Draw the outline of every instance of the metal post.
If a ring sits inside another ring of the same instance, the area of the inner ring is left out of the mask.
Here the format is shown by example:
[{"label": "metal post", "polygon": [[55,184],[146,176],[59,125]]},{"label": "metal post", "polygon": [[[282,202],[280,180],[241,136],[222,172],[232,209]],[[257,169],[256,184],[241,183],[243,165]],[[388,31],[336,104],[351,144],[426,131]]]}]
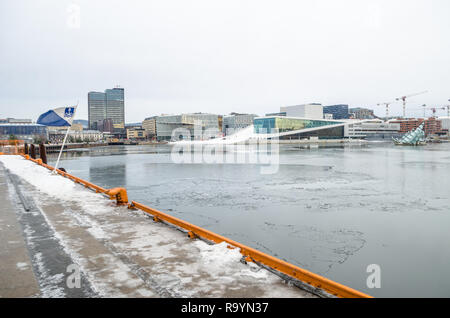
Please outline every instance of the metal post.
[{"label": "metal post", "polygon": [[36,151],[35,146],[36,145],[32,144],[30,146],[30,154],[31,158],[36,159]]},{"label": "metal post", "polygon": [[43,143],[39,144],[40,159],[41,158],[43,163],[46,164],[47,164],[47,159],[46,148],[44,144]]},{"label": "metal post", "polygon": [[[68,128],[65,136],[63,142],[62,146],[59,153],[57,161],[54,168],[53,172],[56,173],[56,170],[58,166],[63,149],[71,126],[68,126]],[[78,107],[78,100],[76,105],[74,114],[73,114],[71,123],[72,123],[75,116],[76,111]]]},{"label": "metal post", "polygon": [[60,150],[53,172],[56,172],[56,170],[58,166],[60,159],[65,143],[71,126],[68,126],[66,134],[64,138],[63,143]]}]

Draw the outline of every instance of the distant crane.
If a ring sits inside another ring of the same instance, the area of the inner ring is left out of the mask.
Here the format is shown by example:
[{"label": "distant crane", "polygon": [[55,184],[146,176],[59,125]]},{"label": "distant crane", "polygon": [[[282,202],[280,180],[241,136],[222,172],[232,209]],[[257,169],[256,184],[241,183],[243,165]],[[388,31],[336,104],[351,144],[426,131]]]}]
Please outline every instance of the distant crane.
[{"label": "distant crane", "polygon": [[383,106],[383,104],[386,108],[386,121],[388,120],[389,116],[389,106],[396,101],[390,101],[392,102],[378,103],[377,106]]},{"label": "distant crane", "polygon": [[443,110],[447,109],[448,113],[449,111],[450,106],[440,107],[427,107],[426,103],[421,106],[423,107],[424,115],[424,120],[426,116],[426,110],[431,110],[433,114],[433,117],[436,117],[436,114],[437,110]]},{"label": "distant crane", "polygon": [[397,98],[396,97],[396,101],[398,101],[402,100],[403,102],[403,118],[406,118],[406,99],[411,97],[427,93],[429,91],[424,91],[422,92],[416,93],[404,96]]}]

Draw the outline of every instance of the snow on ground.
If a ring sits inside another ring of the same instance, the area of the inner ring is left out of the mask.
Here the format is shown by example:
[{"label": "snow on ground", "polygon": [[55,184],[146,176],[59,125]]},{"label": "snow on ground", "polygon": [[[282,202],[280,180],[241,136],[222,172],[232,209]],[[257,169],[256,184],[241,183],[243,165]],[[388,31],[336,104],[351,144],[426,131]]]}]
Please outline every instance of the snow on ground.
[{"label": "snow on ground", "polygon": [[209,140],[183,140],[169,143],[172,144],[176,144],[180,145],[187,144],[204,144],[202,145],[211,144],[216,144],[214,145],[221,144],[228,145],[236,143],[240,143],[248,141],[255,138],[260,138],[263,136],[254,134],[254,126],[252,125],[238,131],[233,134],[223,137],[214,138]]},{"label": "snow on ground", "polygon": [[[226,243],[210,245],[200,240],[190,240],[186,234],[166,224],[153,222],[144,212],[128,210],[124,207],[115,207],[113,203],[101,195],[90,191],[66,178],[52,174],[49,170],[19,156],[0,156],[0,160],[6,168],[29,183],[26,194],[31,196],[55,232],[55,236],[60,240],[66,251],[82,269],[90,283],[100,296],[183,297],[312,297],[312,295],[285,283],[277,276],[251,263],[247,264],[240,263],[242,256],[237,248],[233,249],[228,248]],[[44,295],[51,297],[59,297],[59,290],[43,290]],[[58,281],[64,277],[53,277]]]}]

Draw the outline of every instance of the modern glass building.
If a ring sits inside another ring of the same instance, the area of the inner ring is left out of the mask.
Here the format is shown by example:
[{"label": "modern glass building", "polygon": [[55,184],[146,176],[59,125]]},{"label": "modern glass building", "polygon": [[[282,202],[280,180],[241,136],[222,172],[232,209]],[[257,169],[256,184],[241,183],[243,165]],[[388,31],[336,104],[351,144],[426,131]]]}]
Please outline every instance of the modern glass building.
[{"label": "modern glass building", "polygon": [[97,123],[100,121],[102,121],[107,118],[106,115],[106,97],[105,93],[99,92],[88,92],[88,123],[89,129],[98,130]]},{"label": "modern glass building", "polygon": [[106,119],[111,119],[115,130],[124,130],[125,125],[124,110],[124,88],[115,88],[111,89],[106,89],[105,92],[88,92],[88,111],[89,129],[98,129],[97,123]]},{"label": "modern glass building", "polygon": [[331,114],[333,115],[333,119],[348,119],[349,117],[349,110],[348,105],[344,104],[341,104],[337,105],[323,106],[323,113],[326,114]]},{"label": "modern glass building", "polygon": [[114,128],[124,128],[125,121],[124,112],[124,88],[115,88],[111,89],[105,89],[106,101],[106,114],[107,118],[111,119],[113,123]]},{"label": "modern glass building", "polygon": [[312,137],[317,137],[320,139],[339,139],[344,138],[344,125],[347,123],[331,120],[322,120],[287,117],[281,117],[275,116],[273,117],[262,117],[254,119],[254,132],[257,134],[273,134],[273,137],[283,140],[296,139],[302,139]]},{"label": "modern glass building", "polygon": [[29,141],[33,140],[36,137],[43,139],[48,139],[48,134],[47,127],[42,125],[36,124],[12,124],[8,123],[6,124],[0,124],[0,139],[8,139],[10,135],[14,135],[18,139]]}]

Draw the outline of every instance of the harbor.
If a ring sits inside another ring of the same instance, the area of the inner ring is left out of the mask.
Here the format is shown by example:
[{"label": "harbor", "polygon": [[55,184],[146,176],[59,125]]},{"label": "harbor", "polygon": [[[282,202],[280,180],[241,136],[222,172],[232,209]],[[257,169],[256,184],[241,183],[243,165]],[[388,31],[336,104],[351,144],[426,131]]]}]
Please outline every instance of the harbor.
[{"label": "harbor", "polygon": [[[126,189],[122,188],[106,189],[67,173],[65,169],[56,169],[44,163],[42,159],[31,159],[25,146],[25,155],[1,155],[0,160],[3,169],[1,186],[9,188],[10,202],[2,212],[7,221],[6,228],[14,227],[13,233],[6,232],[7,243],[2,253],[12,256],[20,250],[20,262],[7,264],[1,273],[0,280],[6,286],[0,291],[4,297],[194,297],[284,297],[370,297],[365,294],[197,226],[134,201],[129,202]],[[177,229],[183,233],[181,241],[161,228],[142,228],[142,220],[135,219],[138,223],[132,224],[130,219],[121,217],[124,205],[127,210],[140,210],[153,216],[153,222],[163,226],[172,225],[169,231]],[[26,271],[29,277],[26,290],[20,290],[13,279],[12,284],[7,283],[8,279],[20,275],[20,271]],[[116,201],[116,211],[100,200],[101,193]],[[61,272],[65,268],[68,273],[72,267],[78,277],[73,283]],[[11,214],[14,203],[16,212],[24,236],[21,240],[17,224]],[[30,257],[25,255],[24,241]],[[109,262],[114,264],[113,269],[105,265]],[[91,189],[97,194],[84,193]],[[80,228],[85,229],[91,235],[87,235]],[[85,185],[78,188],[76,184]],[[105,217],[102,222],[100,215]]]},{"label": "harbor", "polygon": [[214,316],[231,313],[279,315],[286,308],[296,315],[303,305],[323,303],[354,306],[355,302],[376,306],[389,298],[450,298],[448,267],[450,263],[450,97],[448,86],[450,81],[449,2],[444,0],[354,1],[177,1],[71,1],[4,1],[0,14],[6,28],[0,29],[2,69],[0,83],[0,298],[11,303],[45,303],[83,299],[81,309],[100,298],[139,298],[146,308],[162,308],[166,315],[192,313]]},{"label": "harbor", "polygon": [[[378,297],[392,297],[396,295],[419,297],[425,293],[438,297],[447,295],[449,286],[438,282],[446,269],[445,265],[450,256],[443,252],[449,239],[445,226],[449,221],[446,213],[450,202],[446,189],[448,180],[441,178],[450,164],[448,153],[450,144],[431,144],[417,148],[398,147],[388,143],[368,143],[360,145],[331,145],[318,147],[289,145],[280,146],[280,166],[277,174],[265,176],[259,174],[259,165],[245,164],[174,164],[170,159],[171,145],[135,146],[113,146],[67,151],[62,156],[61,167],[80,178],[106,188],[125,187],[129,197],[146,205],[266,253],[370,295]],[[370,255],[377,255],[377,261],[384,270],[385,284],[390,287],[379,291],[367,288],[365,278]],[[414,278],[427,267],[435,273],[427,285]],[[419,253],[427,253],[427,263],[416,261]],[[425,247],[431,245],[443,244],[434,254]],[[49,154],[49,164],[55,163],[56,155]],[[413,250],[407,249],[412,239],[417,247]],[[374,167],[368,172],[367,166]],[[290,291],[284,296],[291,297]],[[59,198],[68,196],[62,193]]]}]

